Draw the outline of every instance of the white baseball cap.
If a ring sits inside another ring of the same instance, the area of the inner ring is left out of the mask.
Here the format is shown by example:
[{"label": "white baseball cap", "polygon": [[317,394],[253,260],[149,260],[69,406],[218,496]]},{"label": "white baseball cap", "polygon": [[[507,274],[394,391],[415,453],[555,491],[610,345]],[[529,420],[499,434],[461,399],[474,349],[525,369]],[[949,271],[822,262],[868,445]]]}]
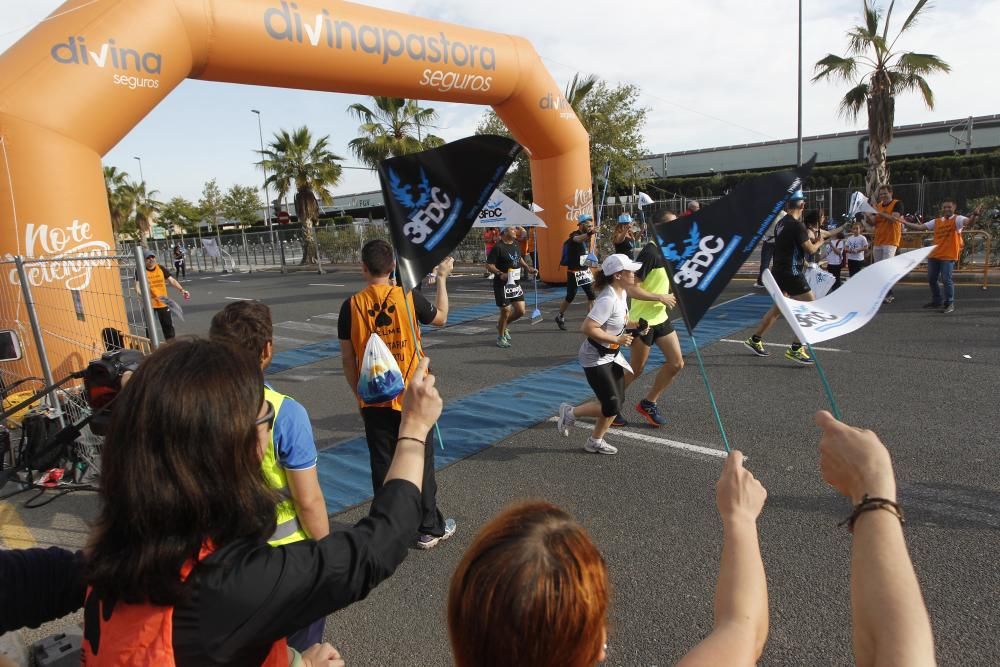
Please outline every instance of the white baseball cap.
[{"label": "white baseball cap", "polygon": [[606,258],[601,265],[601,269],[604,274],[608,276],[615,274],[621,271],[636,271],[640,269],[642,264],[633,261],[623,254],[612,254]]}]

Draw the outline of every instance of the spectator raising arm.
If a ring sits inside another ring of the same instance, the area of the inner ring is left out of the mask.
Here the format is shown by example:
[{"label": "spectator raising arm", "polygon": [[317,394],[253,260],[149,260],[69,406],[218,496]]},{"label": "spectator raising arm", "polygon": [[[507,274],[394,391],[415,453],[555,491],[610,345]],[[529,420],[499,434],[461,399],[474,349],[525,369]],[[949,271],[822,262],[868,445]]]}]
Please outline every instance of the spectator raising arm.
[{"label": "spectator raising arm", "polygon": [[823,479],[854,503],[851,569],[851,589],[854,651],[856,662],[860,667],[889,666],[921,667],[935,664],[934,645],[930,622],[915,573],[903,537],[901,517],[892,505],[864,504],[871,498],[896,502],[896,484],[890,455],[875,433],[843,424],[825,410],[816,414],[816,422],[823,430],[820,446],[820,462]]},{"label": "spectator raising arm", "polygon": [[767,496],[766,490],[743,465],[743,454],[739,451],[732,451],[727,459],[717,486],[717,503],[723,525],[723,548],[716,591],[714,627],[710,635],[695,647],[678,663],[678,667],[754,665],[761,654],[768,634],[768,603],[766,579],[759,546],[756,522]]}]

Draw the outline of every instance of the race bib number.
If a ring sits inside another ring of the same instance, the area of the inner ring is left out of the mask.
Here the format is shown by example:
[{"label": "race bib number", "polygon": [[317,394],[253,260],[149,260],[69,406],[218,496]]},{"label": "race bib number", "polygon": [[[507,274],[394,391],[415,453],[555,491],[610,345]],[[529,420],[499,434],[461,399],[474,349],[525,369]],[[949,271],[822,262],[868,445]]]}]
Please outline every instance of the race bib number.
[{"label": "race bib number", "polygon": [[593,274],[588,270],[581,270],[574,273],[577,286],[580,287],[591,284],[593,281]]},{"label": "race bib number", "polygon": [[504,295],[505,299],[509,300],[521,297],[525,294],[524,293],[523,288],[518,284],[508,284],[504,286]]},{"label": "race bib number", "polygon": [[510,284],[520,280],[521,276],[521,269],[510,269],[508,272],[508,277],[507,281],[509,285]]}]

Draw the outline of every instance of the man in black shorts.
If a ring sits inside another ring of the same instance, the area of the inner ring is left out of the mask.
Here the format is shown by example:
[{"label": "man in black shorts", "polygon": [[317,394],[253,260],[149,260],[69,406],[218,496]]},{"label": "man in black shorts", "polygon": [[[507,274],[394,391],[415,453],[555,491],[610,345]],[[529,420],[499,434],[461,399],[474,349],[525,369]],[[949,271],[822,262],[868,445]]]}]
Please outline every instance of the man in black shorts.
[{"label": "man in black shorts", "polygon": [[[775,237],[772,274],[783,294],[793,299],[801,301],[814,301],[815,297],[804,276],[804,268],[806,256],[817,252],[823,243],[822,238],[818,237],[814,240],[802,220],[805,204],[804,193],[796,191],[786,205],[786,214],[775,228]],[[765,357],[770,355],[763,345],[762,337],[780,316],[779,308],[775,304],[764,316],[754,334],[744,341],[744,345],[757,356]],[[813,364],[813,360],[796,339],[785,353],[785,358],[803,364]]]},{"label": "man in black shorts", "polygon": [[525,271],[531,276],[537,271],[525,261],[518,238],[521,230],[517,225],[503,228],[499,242],[492,248],[487,260],[487,269],[493,276],[492,282],[496,305],[500,310],[497,326],[498,335],[496,345],[501,348],[511,348],[511,343],[508,325],[519,319],[525,314],[524,291],[519,283],[521,271]]},{"label": "man in black shorts", "polygon": [[578,230],[570,234],[564,245],[564,252],[567,270],[566,296],[555,319],[556,323],[561,330],[566,330],[565,318],[564,313],[575,298],[578,288],[583,289],[588,300],[588,310],[596,298],[593,289],[593,276],[586,262],[587,257],[590,252],[589,244],[591,239],[595,234],[592,214],[583,214],[578,217]]}]

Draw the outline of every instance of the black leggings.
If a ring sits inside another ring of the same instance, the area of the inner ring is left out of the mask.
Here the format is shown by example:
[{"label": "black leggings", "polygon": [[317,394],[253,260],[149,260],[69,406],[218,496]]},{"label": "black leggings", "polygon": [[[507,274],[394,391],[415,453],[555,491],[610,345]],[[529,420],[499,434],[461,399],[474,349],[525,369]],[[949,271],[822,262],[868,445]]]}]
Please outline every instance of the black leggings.
[{"label": "black leggings", "polygon": [[[567,271],[566,295],[565,300],[568,304],[574,301],[578,288],[574,271]],[[588,301],[594,301],[596,297],[593,288],[593,283],[589,283],[580,287],[586,295]]]},{"label": "black leggings", "polygon": [[624,368],[617,363],[613,362],[584,368],[586,378],[601,405],[602,414],[606,417],[616,416],[621,410],[624,394]]}]

